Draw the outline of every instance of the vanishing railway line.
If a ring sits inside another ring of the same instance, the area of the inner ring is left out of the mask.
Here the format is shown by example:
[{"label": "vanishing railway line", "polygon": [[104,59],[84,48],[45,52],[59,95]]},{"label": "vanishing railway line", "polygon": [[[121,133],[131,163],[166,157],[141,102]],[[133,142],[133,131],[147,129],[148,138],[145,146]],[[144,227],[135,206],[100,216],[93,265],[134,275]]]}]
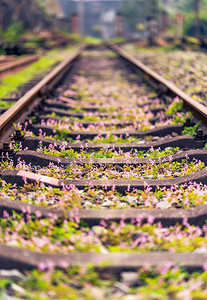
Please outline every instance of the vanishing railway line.
[{"label": "vanishing railway line", "polygon": [[[207,261],[206,223],[207,213],[206,195],[207,173],[206,127],[207,109],[145,66],[131,58],[114,45],[109,44],[98,48],[91,48],[86,45],[81,46],[73,56],[63,62],[3,114],[0,120],[1,150],[1,177],[3,187],[0,191],[0,210],[5,233],[0,234],[0,257],[1,269],[14,269],[25,270],[35,268],[39,263],[46,264],[49,259],[56,267],[61,267],[63,261],[70,265],[91,262],[96,266],[105,261],[111,262],[104,268],[111,272],[134,271],[148,264],[160,266],[169,263],[173,265],[179,264],[191,271],[202,268]],[[14,133],[13,122],[17,127]]]}]

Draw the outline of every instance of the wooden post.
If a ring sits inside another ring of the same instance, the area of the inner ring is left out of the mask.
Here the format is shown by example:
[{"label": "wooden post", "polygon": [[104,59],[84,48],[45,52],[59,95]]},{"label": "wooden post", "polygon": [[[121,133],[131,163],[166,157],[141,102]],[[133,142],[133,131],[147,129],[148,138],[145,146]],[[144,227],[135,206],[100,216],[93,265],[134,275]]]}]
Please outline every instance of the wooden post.
[{"label": "wooden post", "polygon": [[194,0],[194,4],[195,18],[195,37],[199,39],[200,37],[200,21],[199,17],[200,5],[200,0]]},{"label": "wooden post", "polygon": [[79,32],[79,18],[77,14],[78,13],[73,13],[71,17],[71,33],[76,34],[80,33]]},{"label": "wooden post", "polygon": [[120,37],[123,36],[123,18],[121,12],[117,12],[116,16],[115,25],[116,37]]},{"label": "wooden post", "polygon": [[79,22],[79,31],[80,35],[84,36],[84,0],[79,0],[78,4],[78,8]]}]

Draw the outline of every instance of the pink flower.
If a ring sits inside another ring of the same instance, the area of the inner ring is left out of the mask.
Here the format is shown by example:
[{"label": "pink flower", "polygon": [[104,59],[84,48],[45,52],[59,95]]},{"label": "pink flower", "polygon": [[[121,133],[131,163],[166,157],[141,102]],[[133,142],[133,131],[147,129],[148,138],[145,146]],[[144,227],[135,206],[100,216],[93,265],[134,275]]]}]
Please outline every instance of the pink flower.
[{"label": "pink flower", "polygon": [[207,264],[206,262],[203,266],[203,269],[206,273],[207,271]]},{"label": "pink flower", "polygon": [[45,271],[46,269],[46,264],[44,262],[40,262],[37,264],[37,268],[41,271]]},{"label": "pink flower", "polygon": [[65,269],[66,268],[70,267],[69,266],[68,262],[64,261],[65,260],[60,260],[59,263],[60,267]]},{"label": "pink flower", "polygon": [[8,218],[9,216],[8,212],[4,210],[3,213],[3,218]]},{"label": "pink flower", "polygon": [[48,259],[46,261],[47,266],[49,271],[52,271],[54,269],[55,265],[55,264],[52,260]]},{"label": "pink flower", "polygon": [[42,214],[41,213],[40,211],[36,211],[35,214],[37,218],[40,218]]},{"label": "pink flower", "polygon": [[108,226],[107,225],[105,221],[105,220],[102,219],[100,222],[100,225],[104,227]]},{"label": "pink flower", "polygon": [[183,218],[182,225],[188,227],[190,226],[188,222],[188,221],[187,217],[183,216]]},{"label": "pink flower", "polygon": [[168,272],[171,268],[172,267],[172,263],[169,262],[159,268],[158,271],[159,274],[164,274]]},{"label": "pink flower", "polygon": [[155,219],[155,217],[151,216],[150,215],[147,219],[147,223],[149,224],[153,224],[153,223]]}]

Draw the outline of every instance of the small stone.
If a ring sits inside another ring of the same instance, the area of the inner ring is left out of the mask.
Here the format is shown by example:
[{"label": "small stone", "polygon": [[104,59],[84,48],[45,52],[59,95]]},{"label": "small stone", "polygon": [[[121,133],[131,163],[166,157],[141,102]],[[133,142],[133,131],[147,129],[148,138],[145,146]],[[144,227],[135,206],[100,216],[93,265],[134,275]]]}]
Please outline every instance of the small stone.
[{"label": "small stone", "polygon": [[53,205],[57,202],[54,200],[49,200],[46,202],[50,205]]},{"label": "small stone", "polygon": [[138,300],[139,299],[137,295],[128,294],[124,296],[121,298],[124,300]]},{"label": "small stone", "polygon": [[91,207],[91,202],[89,201],[85,201],[85,204],[84,202],[83,207],[87,209]]},{"label": "small stone", "polygon": [[172,136],[175,137],[179,135],[175,132],[172,132]]},{"label": "small stone", "polygon": [[137,203],[137,197],[128,195],[127,198],[127,200],[128,204],[132,205],[136,205]]},{"label": "small stone", "polygon": [[165,150],[166,151],[172,150],[172,147],[166,147]]},{"label": "small stone", "polygon": [[104,199],[104,194],[101,192],[100,192],[95,196],[96,200],[99,200],[100,201]]},{"label": "small stone", "polygon": [[6,244],[9,246],[14,247],[18,247],[18,242],[14,240],[12,241],[10,241]]},{"label": "small stone", "polygon": [[124,208],[128,206],[128,204],[123,202],[121,202],[117,204],[117,208]]},{"label": "small stone", "polygon": [[108,254],[109,252],[106,247],[104,247],[103,245],[99,247],[100,251],[100,253],[104,254]]},{"label": "small stone", "polygon": [[109,207],[114,204],[113,201],[107,200],[102,203],[102,207]]},{"label": "small stone", "polygon": [[163,235],[167,236],[169,233],[169,229],[167,228],[157,228],[154,230],[155,234],[161,235],[165,236]]},{"label": "small stone", "polygon": [[116,282],[114,285],[115,289],[116,287],[117,293],[118,291],[123,293],[126,294],[129,292],[129,287],[123,283],[121,282]]},{"label": "small stone", "polygon": [[23,288],[16,284],[11,284],[11,288],[10,286],[11,290],[12,290],[17,293],[21,295],[25,296],[26,292],[25,291]]},{"label": "small stone", "polygon": [[119,201],[118,197],[114,196],[116,195],[110,195],[112,196],[108,196],[108,200],[113,201],[111,202],[115,202]]},{"label": "small stone", "polygon": [[121,275],[121,280],[123,284],[124,282],[124,284],[132,286],[138,283],[138,274],[135,272],[122,272]]},{"label": "small stone", "polygon": [[155,136],[151,138],[153,139],[151,140],[155,141],[160,139],[160,137],[156,136]]},{"label": "small stone", "polygon": [[136,144],[145,144],[145,141],[137,141]]},{"label": "small stone", "polygon": [[201,247],[193,251],[192,253],[202,254],[206,254],[207,252],[207,247],[203,246],[201,246]]},{"label": "small stone", "polygon": [[83,190],[79,190],[80,195],[81,194],[84,194],[85,191]]},{"label": "small stone", "polygon": [[101,236],[102,235],[107,234],[107,229],[103,228],[105,227],[99,226],[94,226],[93,225],[92,230],[97,236]]},{"label": "small stone", "polygon": [[70,286],[76,289],[81,290],[83,287],[81,284],[75,281],[74,280],[71,284],[70,282]]},{"label": "small stone", "polygon": [[15,270],[0,270],[0,278],[3,279],[8,279],[14,281],[20,280],[25,278],[24,277],[19,271],[14,269]]},{"label": "small stone", "polygon": [[167,209],[171,207],[171,204],[169,202],[165,201],[162,201],[158,203],[157,206],[158,209]]},{"label": "small stone", "polygon": [[101,288],[94,287],[90,287],[90,296],[94,299],[105,299],[105,295],[104,290],[101,290]]},{"label": "small stone", "polygon": [[28,198],[29,197],[33,198],[31,199],[36,198],[36,193],[34,192],[29,192],[28,194]]}]

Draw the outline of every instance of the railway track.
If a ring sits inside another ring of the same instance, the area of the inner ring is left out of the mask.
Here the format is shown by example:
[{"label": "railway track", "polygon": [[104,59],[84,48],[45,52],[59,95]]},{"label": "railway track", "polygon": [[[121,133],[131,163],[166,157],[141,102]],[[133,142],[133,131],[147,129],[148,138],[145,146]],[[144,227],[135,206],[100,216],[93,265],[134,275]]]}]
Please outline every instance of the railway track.
[{"label": "railway track", "polygon": [[[207,108],[194,101],[187,95],[112,44],[108,44],[95,49],[86,45],[81,46],[74,55],[63,62],[2,115],[0,122],[1,148],[1,173],[2,187],[0,191],[0,211],[3,231],[0,235],[0,257],[1,269],[29,270],[40,266],[47,266],[49,260],[53,267],[62,267],[64,262],[68,265],[92,263],[99,268],[101,262],[109,261],[104,268],[106,274],[122,274],[126,271],[127,276],[148,264],[159,267],[167,264],[180,265],[189,271],[202,270],[207,261],[206,223],[207,213],[207,175],[206,124]],[[12,123],[17,123],[15,131]]]},{"label": "railway track", "polygon": [[38,60],[39,56],[40,55],[30,55],[22,58],[16,59],[14,59],[6,60],[5,63],[1,63],[0,66],[0,80],[2,80],[2,79],[10,74],[12,74],[15,72],[17,72],[24,68],[30,64]]}]

